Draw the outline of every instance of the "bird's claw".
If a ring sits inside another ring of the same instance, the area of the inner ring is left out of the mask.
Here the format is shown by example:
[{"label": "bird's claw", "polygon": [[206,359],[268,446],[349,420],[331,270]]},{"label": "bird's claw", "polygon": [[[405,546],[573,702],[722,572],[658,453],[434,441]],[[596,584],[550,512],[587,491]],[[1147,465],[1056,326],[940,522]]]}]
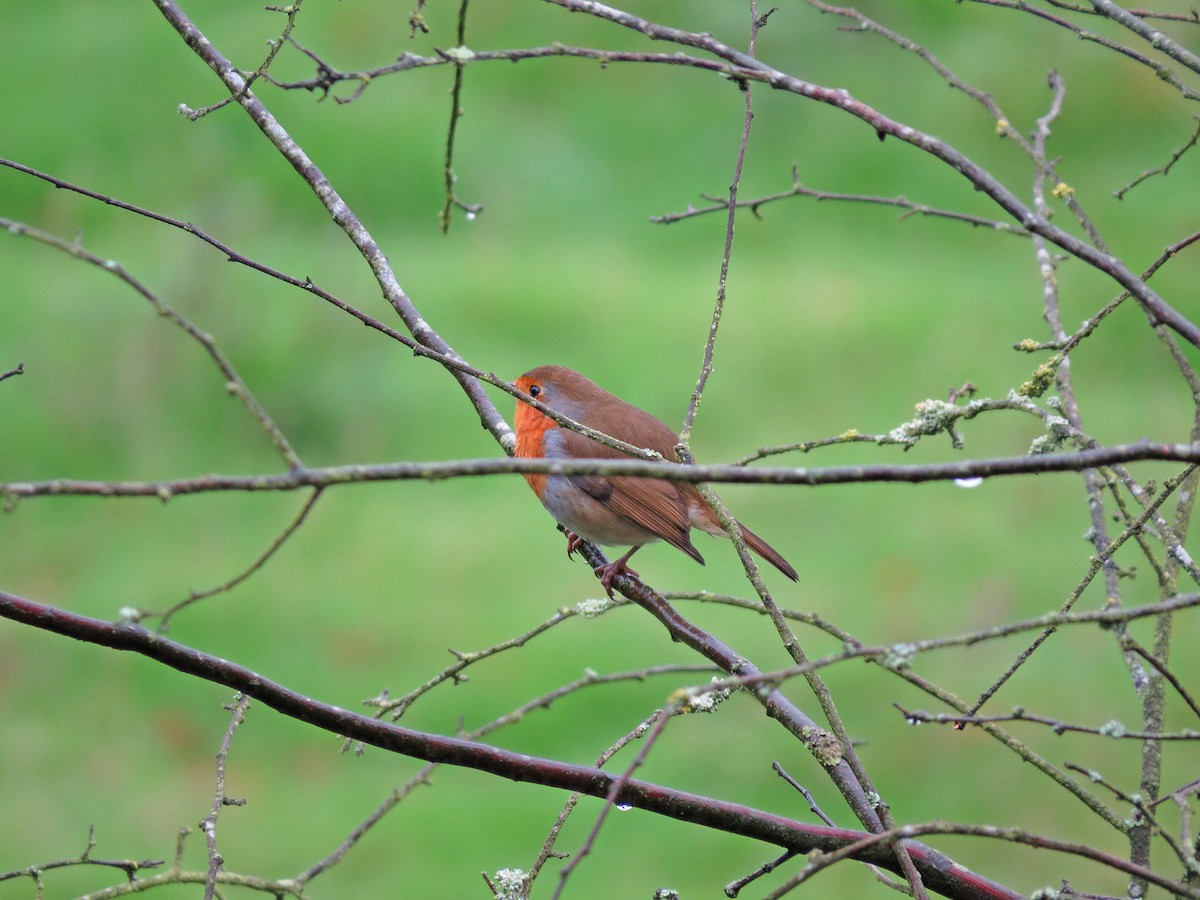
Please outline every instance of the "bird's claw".
[{"label": "bird's claw", "polygon": [[584,543],[584,539],[577,534],[568,530],[566,533],[568,539],[567,546],[567,554],[568,558],[572,558],[574,553],[578,550],[581,544]]},{"label": "bird's claw", "polygon": [[601,584],[604,588],[608,597],[613,598],[612,582],[619,574],[626,574],[635,578],[639,577],[638,572],[629,568],[624,558],[595,568],[594,572],[599,578]]},{"label": "bird's claw", "polygon": [[[634,547],[622,557],[616,560],[594,568],[594,573],[599,579],[609,598],[613,598],[612,583],[616,577],[624,573],[638,579],[638,573],[628,567],[627,562],[632,553],[638,548]],[[570,559],[586,540],[576,533],[564,528],[567,538],[567,554]]]}]

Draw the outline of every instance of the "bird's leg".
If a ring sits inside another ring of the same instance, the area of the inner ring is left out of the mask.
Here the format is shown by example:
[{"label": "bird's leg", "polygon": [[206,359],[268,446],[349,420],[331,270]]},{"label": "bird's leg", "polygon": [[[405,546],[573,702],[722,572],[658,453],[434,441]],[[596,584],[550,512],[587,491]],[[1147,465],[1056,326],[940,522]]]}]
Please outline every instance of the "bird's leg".
[{"label": "bird's leg", "polygon": [[584,540],[581,536],[569,530],[564,529],[568,539],[567,548],[567,553],[568,559],[572,557]]},{"label": "bird's leg", "polygon": [[594,571],[610,599],[612,598],[612,582],[618,574],[625,573],[635,577],[639,577],[637,572],[629,568],[627,564],[630,557],[639,549],[641,545],[633,547],[625,554],[618,559],[602,566],[596,567]]}]

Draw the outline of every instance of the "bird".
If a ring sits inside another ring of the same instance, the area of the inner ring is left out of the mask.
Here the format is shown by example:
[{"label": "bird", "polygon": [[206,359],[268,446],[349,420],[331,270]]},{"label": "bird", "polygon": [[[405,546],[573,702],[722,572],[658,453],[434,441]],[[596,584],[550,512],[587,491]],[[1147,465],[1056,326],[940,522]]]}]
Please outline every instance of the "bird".
[{"label": "bird", "polygon": [[[613,581],[621,572],[637,577],[638,573],[628,567],[629,558],[644,545],[662,539],[703,565],[705,560],[689,538],[693,526],[715,536],[729,536],[694,484],[641,477],[531,474],[522,474],[536,495],[567,533],[569,558],[584,540],[597,544],[632,547],[624,556],[594,570],[611,598]],[[530,370],[513,382],[515,387],[565,417],[637,447],[655,450],[666,460],[674,461],[678,435],[661,420],[613,395],[582,374],[561,365],[543,365]],[[518,401],[515,411],[515,456],[530,459],[622,459],[625,453],[566,428],[528,403]],[[772,546],[742,524],[741,530],[747,546],[794,582],[799,580],[795,569]]]}]

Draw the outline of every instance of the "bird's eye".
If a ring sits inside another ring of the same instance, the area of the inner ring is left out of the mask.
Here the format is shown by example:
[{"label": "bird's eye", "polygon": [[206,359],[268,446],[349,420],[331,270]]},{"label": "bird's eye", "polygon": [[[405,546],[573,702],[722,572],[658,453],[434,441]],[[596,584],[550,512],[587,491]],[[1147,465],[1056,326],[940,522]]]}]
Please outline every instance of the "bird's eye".
[{"label": "bird's eye", "polygon": [[541,394],[542,390],[541,385],[534,384],[529,387],[528,392],[532,397],[537,398]]}]

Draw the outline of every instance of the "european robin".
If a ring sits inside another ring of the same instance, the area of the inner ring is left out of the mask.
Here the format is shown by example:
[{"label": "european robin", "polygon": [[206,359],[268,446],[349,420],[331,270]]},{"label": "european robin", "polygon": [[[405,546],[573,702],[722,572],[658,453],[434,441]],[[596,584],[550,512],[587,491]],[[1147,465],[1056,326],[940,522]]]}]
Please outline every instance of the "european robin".
[{"label": "european robin", "polygon": [[[704,565],[704,559],[689,539],[692,526],[717,536],[729,536],[693,484],[648,478],[530,474],[523,476],[549,512],[568,531],[568,555],[572,554],[582,540],[604,545],[632,546],[628,553],[595,571],[610,596],[612,580],[622,572],[638,575],[626,565],[634,552],[647,543],[662,539]],[[549,365],[532,369],[516,380],[515,386],[562,415],[634,446],[655,450],[667,460],[674,461],[678,435],[662,421],[613,395],[579,373],[561,366]],[[568,429],[526,403],[518,402],[515,410],[516,456],[523,458],[592,459],[625,458],[621,452]],[[792,580],[799,580],[796,571],[774,548],[743,525],[741,529],[747,546]]]}]

